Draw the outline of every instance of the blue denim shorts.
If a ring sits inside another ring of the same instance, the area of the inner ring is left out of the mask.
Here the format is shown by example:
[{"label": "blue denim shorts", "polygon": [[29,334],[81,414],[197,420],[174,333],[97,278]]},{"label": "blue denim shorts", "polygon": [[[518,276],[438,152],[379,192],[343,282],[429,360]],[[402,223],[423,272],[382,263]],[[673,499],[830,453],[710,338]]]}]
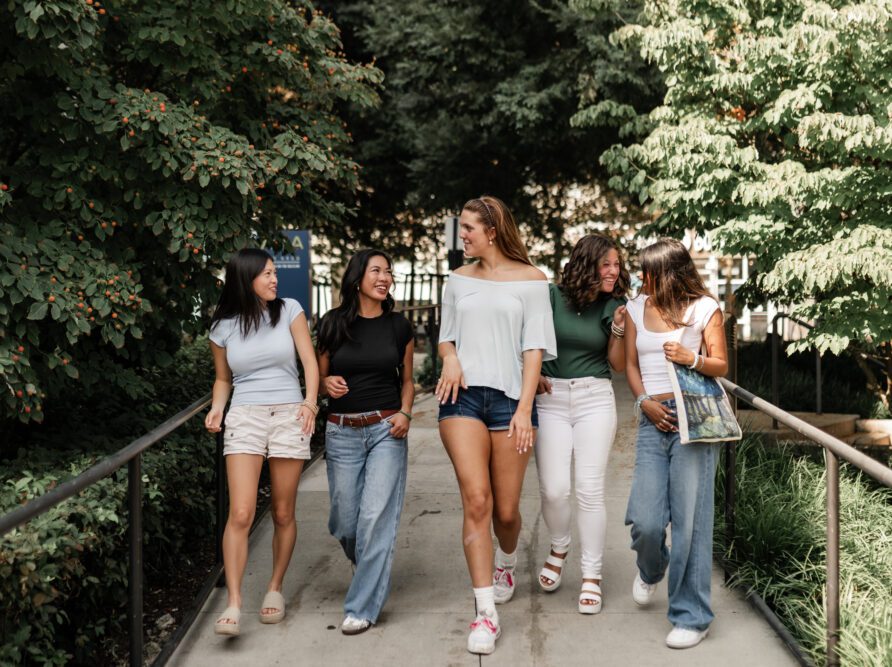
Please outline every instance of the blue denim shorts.
[{"label": "blue denim shorts", "polygon": [[[481,386],[472,386],[467,389],[460,388],[457,399],[455,403],[448,402],[439,406],[438,422],[453,417],[464,417],[476,419],[483,422],[489,431],[507,430],[520,401],[507,397],[502,390]],[[532,427],[538,428],[538,417],[534,401],[531,416]]]}]

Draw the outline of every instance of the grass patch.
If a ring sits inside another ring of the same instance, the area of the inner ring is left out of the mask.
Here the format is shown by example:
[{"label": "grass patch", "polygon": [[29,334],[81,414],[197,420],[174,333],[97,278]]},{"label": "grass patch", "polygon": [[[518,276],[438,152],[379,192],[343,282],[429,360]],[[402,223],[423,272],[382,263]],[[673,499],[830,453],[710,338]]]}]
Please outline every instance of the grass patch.
[{"label": "grass patch", "polygon": [[[801,453],[793,446],[765,446],[758,438],[749,438],[738,446],[737,473],[736,538],[729,549],[725,533],[723,511],[724,476],[721,471],[717,480],[716,547],[735,572],[730,585],[756,590],[790,630],[816,664],[825,664],[826,498],[825,472],[821,453]],[[840,603],[841,633],[839,647],[843,665],[881,666],[892,664],[892,490],[877,487],[843,463],[840,478]]]}]

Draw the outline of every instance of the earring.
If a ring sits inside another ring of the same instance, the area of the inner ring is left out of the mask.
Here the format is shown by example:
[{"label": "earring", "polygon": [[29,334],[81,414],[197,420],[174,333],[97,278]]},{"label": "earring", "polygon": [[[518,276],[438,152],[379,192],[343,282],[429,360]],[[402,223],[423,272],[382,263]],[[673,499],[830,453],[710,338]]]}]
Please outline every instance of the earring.
[{"label": "earring", "polygon": [[493,239],[489,239],[489,245],[492,246],[493,244]]}]

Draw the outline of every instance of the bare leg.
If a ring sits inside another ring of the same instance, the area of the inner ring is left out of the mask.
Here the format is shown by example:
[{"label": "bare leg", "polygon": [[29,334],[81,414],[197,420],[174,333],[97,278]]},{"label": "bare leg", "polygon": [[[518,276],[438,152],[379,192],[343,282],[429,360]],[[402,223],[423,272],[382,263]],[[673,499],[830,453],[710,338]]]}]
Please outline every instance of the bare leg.
[{"label": "bare leg", "polygon": [[223,555],[225,576],[228,594],[228,606],[241,608],[241,584],[246,564],[248,551],[248,536],[255,514],[258,483],[263,461],[263,456],[250,454],[232,454],[225,457],[230,498],[228,518],[223,537]]},{"label": "bare leg", "polygon": [[516,550],[522,523],[519,507],[519,501],[525,472],[532,450],[522,454],[517,451],[513,438],[507,438],[507,431],[491,431],[492,451],[490,463],[490,472],[494,504],[493,517],[493,526],[501,548],[506,553],[512,553]]},{"label": "bare leg", "polygon": [[[301,459],[270,458],[269,463],[272,492],[271,509],[274,524],[273,543],[273,569],[267,591],[281,591],[283,579],[293,553],[297,531],[295,519],[295,506],[298,484],[304,463]],[[261,609],[261,615],[274,613],[279,610],[269,608]]]},{"label": "bare leg", "polygon": [[473,587],[479,588],[492,586],[493,545],[491,531],[493,500],[490,478],[490,460],[491,446],[490,433],[483,423],[475,419],[457,417],[442,420],[439,427],[441,438],[454,467],[462,498],[464,518],[463,527],[463,545]]}]

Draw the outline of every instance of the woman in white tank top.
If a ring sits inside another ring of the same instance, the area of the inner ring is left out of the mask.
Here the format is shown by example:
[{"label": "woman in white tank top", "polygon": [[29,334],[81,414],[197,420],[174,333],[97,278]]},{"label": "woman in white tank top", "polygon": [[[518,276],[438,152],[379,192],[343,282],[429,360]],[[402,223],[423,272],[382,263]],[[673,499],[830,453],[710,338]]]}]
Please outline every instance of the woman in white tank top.
[{"label": "woman in white tank top", "polygon": [[[626,376],[640,410],[633,481],[625,523],[631,525],[632,547],[636,552],[638,569],[631,593],[636,604],[648,605],[668,566],[668,618],[674,627],[665,640],[669,647],[681,649],[697,645],[706,635],[713,616],[710,604],[712,557],[714,480],[718,449],[716,444],[680,444],[667,360],[693,368],[708,376],[723,376],[728,368],[722,315],[717,302],[709,294],[686,248],[677,240],[663,239],[644,249],[639,256],[644,282],[643,293],[626,305]],[[666,543],[666,526],[671,522],[671,552]]]}]

